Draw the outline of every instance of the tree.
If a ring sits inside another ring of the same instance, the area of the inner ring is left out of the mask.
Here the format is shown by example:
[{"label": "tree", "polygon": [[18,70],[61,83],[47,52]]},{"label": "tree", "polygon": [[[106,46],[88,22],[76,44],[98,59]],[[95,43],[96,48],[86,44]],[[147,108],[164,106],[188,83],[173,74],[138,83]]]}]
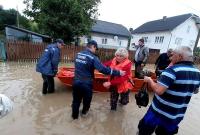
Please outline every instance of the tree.
[{"label": "tree", "polygon": [[0,8],[0,31],[3,31],[5,26],[4,26],[5,24],[17,26],[17,16],[18,14],[19,22],[19,27],[22,28],[28,29],[31,30],[31,21],[26,18],[26,17],[22,15],[17,11],[15,9],[3,10],[3,8]]},{"label": "tree", "polygon": [[16,25],[16,16],[17,18],[16,14],[16,10],[13,9],[7,10],[0,9],[0,31],[3,31],[5,26],[4,27],[5,24],[12,25]]},{"label": "tree", "polygon": [[75,38],[89,33],[94,22],[98,15],[97,10],[97,6],[100,1],[101,0],[24,0],[24,2],[27,6],[26,10],[24,12],[26,15],[34,19],[35,22],[37,22],[40,29],[43,34],[49,35],[55,38],[62,38],[66,41],[70,42],[71,41]]}]

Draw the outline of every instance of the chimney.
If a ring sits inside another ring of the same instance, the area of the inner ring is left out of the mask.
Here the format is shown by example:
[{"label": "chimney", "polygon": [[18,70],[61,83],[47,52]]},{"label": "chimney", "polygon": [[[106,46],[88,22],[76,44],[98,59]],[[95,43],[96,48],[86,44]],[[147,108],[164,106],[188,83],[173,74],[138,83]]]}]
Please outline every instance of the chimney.
[{"label": "chimney", "polygon": [[167,17],[168,16],[163,16],[163,21],[166,21]]}]

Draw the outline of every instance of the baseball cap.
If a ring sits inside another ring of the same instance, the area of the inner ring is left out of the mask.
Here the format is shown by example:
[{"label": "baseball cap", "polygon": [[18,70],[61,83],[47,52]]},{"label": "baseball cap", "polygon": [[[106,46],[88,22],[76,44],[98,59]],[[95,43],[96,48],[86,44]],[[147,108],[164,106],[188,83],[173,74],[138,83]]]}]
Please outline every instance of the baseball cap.
[{"label": "baseball cap", "polygon": [[98,45],[96,41],[94,40],[90,40],[89,42],[88,40],[87,46],[89,46],[94,45],[98,51]]},{"label": "baseball cap", "polygon": [[56,43],[61,43],[59,44],[65,45],[64,41],[61,39],[56,39]]}]

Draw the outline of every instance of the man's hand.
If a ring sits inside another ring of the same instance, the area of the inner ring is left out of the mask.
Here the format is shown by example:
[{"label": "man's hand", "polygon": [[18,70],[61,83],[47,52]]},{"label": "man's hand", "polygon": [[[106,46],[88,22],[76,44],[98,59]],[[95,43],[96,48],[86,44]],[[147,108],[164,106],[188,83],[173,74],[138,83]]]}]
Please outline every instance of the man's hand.
[{"label": "man's hand", "polygon": [[143,63],[142,62],[141,67],[144,67],[146,65]]},{"label": "man's hand", "polygon": [[104,82],[103,85],[105,88],[109,89],[111,84],[110,82]]},{"label": "man's hand", "polygon": [[126,71],[120,70],[120,76],[124,76],[126,73]]},{"label": "man's hand", "polygon": [[151,79],[151,77],[144,76],[144,82],[145,82],[149,83]]}]

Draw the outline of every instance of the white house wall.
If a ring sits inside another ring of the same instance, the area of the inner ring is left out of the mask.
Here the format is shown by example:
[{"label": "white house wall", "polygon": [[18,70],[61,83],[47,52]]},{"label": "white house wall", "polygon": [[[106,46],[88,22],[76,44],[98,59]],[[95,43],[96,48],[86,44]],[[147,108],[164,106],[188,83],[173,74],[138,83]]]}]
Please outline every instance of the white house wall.
[{"label": "white house wall", "polygon": [[[160,50],[160,53],[166,52],[169,47],[169,43],[171,35],[170,32],[152,32],[154,33],[150,33],[134,34],[132,35],[131,44],[133,43],[138,44],[138,40],[142,38],[143,37],[148,37],[147,43],[146,41],[145,44],[148,48],[152,49],[156,49]],[[155,37],[161,37],[159,36],[164,36],[164,38],[163,43],[155,43]],[[136,48],[132,48],[134,47],[130,45],[130,50],[134,50]]]},{"label": "white house wall", "polygon": [[[160,53],[166,52],[167,50],[167,49],[171,48],[173,49],[177,47],[178,46],[175,42],[177,38],[182,38],[182,41],[180,45],[185,45],[190,47],[193,49],[195,45],[195,43],[198,33],[198,29],[196,25],[194,20],[193,19],[189,19],[187,20],[178,26],[173,30],[170,32],[171,31],[157,32],[150,33],[134,34],[132,35],[131,44],[134,43],[138,44],[138,40],[143,37],[148,37],[148,41],[144,44],[151,49],[160,49]],[[164,38],[163,43],[155,43],[155,37],[161,37],[159,36],[164,36]],[[187,32],[188,27],[189,25],[190,29],[189,32]],[[134,49],[131,45],[130,48],[130,49]]]},{"label": "white house wall", "polygon": [[[123,37],[119,37],[119,35],[117,40],[115,37],[115,40],[113,35],[102,34],[96,33],[92,33],[91,35],[91,39],[95,40],[96,41],[97,41],[99,48],[115,48],[113,49],[117,48],[122,47],[126,48],[128,44],[128,38]],[[84,36],[82,37],[81,38],[81,44],[86,43],[87,43],[87,38],[88,37]],[[102,39],[107,39],[107,44],[102,44]],[[121,41],[121,45],[120,43]]]},{"label": "white house wall", "polygon": [[[193,19],[189,19],[187,20],[183,23],[177,27],[172,31],[172,39],[170,45],[171,48],[174,48],[178,46],[179,45],[175,44],[176,38],[182,38],[182,41],[180,45],[183,45],[191,47],[193,49],[195,45],[195,43],[198,33],[198,29],[196,25],[194,20]],[[189,25],[190,29],[189,32],[187,32],[188,27]],[[193,41],[193,44],[190,42]]]}]

